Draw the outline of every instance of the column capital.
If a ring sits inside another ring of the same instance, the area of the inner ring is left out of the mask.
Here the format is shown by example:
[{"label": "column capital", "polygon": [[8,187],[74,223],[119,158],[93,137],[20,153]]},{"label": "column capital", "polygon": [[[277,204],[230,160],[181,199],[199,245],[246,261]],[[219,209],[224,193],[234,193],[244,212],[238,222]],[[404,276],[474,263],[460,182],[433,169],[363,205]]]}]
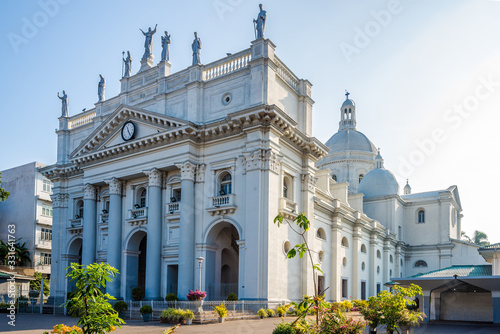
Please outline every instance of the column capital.
[{"label": "column capital", "polygon": [[162,172],[157,169],[158,168],[153,168],[153,169],[146,171],[142,171],[148,176],[149,180],[149,184],[147,184],[151,187],[161,187],[162,183]]},{"label": "column capital", "polygon": [[315,192],[317,178],[315,178],[313,174],[309,173],[304,173],[306,174],[301,174],[301,177],[303,185],[303,190],[307,190],[310,192]]},{"label": "column capital", "polygon": [[118,179],[113,177],[111,180],[105,180],[104,182],[108,184],[109,186],[109,194],[112,195],[121,195],[123,182]]},{"label": "column capital", "polygon": [[61,193],[57,194],[54,194],[50,195],[50,196],[52,200],[52,204],[53,208],[63,208],[68,207],[68,202],[69,194],[65,193]]},{"label": "column capital", "polygon": [[180,169],[181,173],[181,181],[184,180],[189,180],[194,181],[196,172],[197,165],[190,162],[191,161],[187,161],[185,162],[180,164],[176,164],[176,166]]},{"label": "column capital", "polygon": [[92,185],[89,183],[88,183],[83,187],[84,193],[84,200],[96,200],[96,188]]},{"label": "column capital", "polygon": [[196,167],[196,182],[200,183],[204,182],[205,176],[206,165],[205,164],[201,164]]}]

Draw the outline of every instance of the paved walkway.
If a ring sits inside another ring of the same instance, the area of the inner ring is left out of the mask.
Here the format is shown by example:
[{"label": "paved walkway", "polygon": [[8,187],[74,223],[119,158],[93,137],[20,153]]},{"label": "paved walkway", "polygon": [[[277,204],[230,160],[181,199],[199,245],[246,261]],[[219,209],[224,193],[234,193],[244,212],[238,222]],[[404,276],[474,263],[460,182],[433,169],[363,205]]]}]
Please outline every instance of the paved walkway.
[{"label": "paved walkway", "polygon": [[[265,319],[256,319],[229,321],[221,324],[216,323],[199,325],[182,326],[175,332],[179,334],[198,333],[223,334],[237,334],[272,333],[273,328],[281,321],[280,318],[269,318]],[[77,324],[77,319],[66,316],[62,316],[31,314],[26,314],[16,315],[15,328],[7,324],[9,320],[5,314],[0,314],[0,333],[27,334],[42,334],[44,330],[51,332],[53,325],[63,323],[70,326]],[[431,324],[424,324],[420,327],[415,329],[414,334],[487,334],[500,333],[500,326],[494,326],[490,324],[446,323],[433,323]],[[161,334],[169,325],[162,324],[158,322],[144,322],[140,320],[128,320],[127,324],[118,329],[113,333],[122,334]],[[286,318],[287,321],[292,321],[294,318]]]}]

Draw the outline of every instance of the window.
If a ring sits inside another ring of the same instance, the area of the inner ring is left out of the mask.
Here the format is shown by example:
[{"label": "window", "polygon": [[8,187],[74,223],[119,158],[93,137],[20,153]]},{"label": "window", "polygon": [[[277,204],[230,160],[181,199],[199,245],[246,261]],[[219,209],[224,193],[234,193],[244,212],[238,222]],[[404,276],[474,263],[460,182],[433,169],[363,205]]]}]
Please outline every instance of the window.
[{"label": "window", "polygon": [[344,267],[347,265],[347,259],[348,258],[344,257],[342,262]]},{"label": "window", "polygon": [[341,241],[341,246],[345,247],[349,247],[347,238],[345,237],[343,237]]},{"label": "window", "polygon": [[51,254],[49,253],[40,253],[40,264],[43,265],[50,265],[51,263]]},{"label": "window", "polygon": [[232,178],[230,173],[228,172],[226,172],[222,174],[220,178],[220,188],[219,195],[221,196],[228,195],[232,193]]},{"label": "window", "polygon": [[381,291],[381,284],[379,283],[377,283],[376,292],[377,290],[377,296]]},{"label": "window", "polygon": [[320,251],[318,254],[318,256],[319,262],[323,262],[324,258],[324,251]]},{"label": "window", "polygon": [[317,291],[318,289],[318,295],[322,295],[324,294],[325,286],[325,280],[324,276],[319,275],[318,278]]},{"label": "window", "polygon": [[47,241],[51,241],[52,239],[52,231],[53,230],[49,229],[42,228],[41,231],[41,240]]},{"label": "window", "polygon": [[181,188],[176,188],[172,190],[172,193],[171,202],[180,202],[182,197],[181,196]]},{"label": "window", "polygon": [[390,255],[390,263],[393,263],[393,257],[394,256]]},{"label": "window", "polygon": [[45,192],[52,193],[52,191],[53,183],[47,179],[43,179],[43,191]]},{"label": "window", "polygon": [[83,218],[84,214],[84,205],[83,200],[79,200],[76,202],[75,219],[79,219]]},{"label": "window", "polygon": [[419,260],[415,262],[414,267],[428,267],[427,263],[426,262],[422,260]]},{"label": "window", "polygon": [[377,258],[381,258],[381,254],[380,250],[377,250]]},{"label": "window", "polygon": [[337,175],[333,174],[332,177],[333,180],[336,181],[337,181]]},{"label": "window", "polygon": [[362,300],[366,300],[366,283],[365,281],[361,281],[361,298]]},{"label": "window", "polygon": [[366,247],[363,243],[361,246],[361,251],[362,253],[366,253],[367,252]]},{"label": "window", "polygon": [[347,298],[348,296],[348,280],[346,279],[342,279],[342,298]]},{"label": "window", "polygon": [[142,189],[140,192],[139,199],[139,203],[138,203],[140,208],[142,208],[146,207],[146,201],[147,191],[146,189]]},{"label": "window", "polygon": [[53,213],[52,207],[48,205],[44,204],[42,204],[42,215],[45,216],[52,217]]},{"label": "window", "polygon": [[417,217],[418,215],[418,223],[425,223],[425,211],[422,209],[421,208],[418,212]]},{"label": "window", "polygon": [[104,199],[103,207],[102,212],[102,213],[107,214],[105,213],[109,213],[110,203],[109,198],[108,198]]},{"label": "window", "polygon": [[364,174],[359,174],[359,182],[360,184],[364,176]]},{"label": "window", "polygon": [[324,240],[326,240],[326,235],[325,231],[321,228],[318,228],[316,236],[317,236],[317,238]]},{"label": "window", "polygon": [[377,266],[377,274],[380,274],[380,266]]}]

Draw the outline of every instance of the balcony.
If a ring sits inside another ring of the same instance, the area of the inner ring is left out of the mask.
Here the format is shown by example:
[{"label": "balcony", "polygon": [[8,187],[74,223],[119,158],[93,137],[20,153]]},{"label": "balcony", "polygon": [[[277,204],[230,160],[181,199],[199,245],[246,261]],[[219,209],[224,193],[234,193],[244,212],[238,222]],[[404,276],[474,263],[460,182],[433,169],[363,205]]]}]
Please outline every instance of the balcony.
[{"label": "balcony", "polygon": [[175,218],[177,218],[180,214],[180,203],[178,202],[174,202],[170,203],[167,203],[165,209],[165,217],[170,219]]},{"label": "balcony", "polygon": [[286,218],[294,219],[298,214],[298,204],[287,198],[283,197],[281,197],[279,201],[279,212]]},{"label": "balcony", "polygon": [[83,219],[81,218],[74,218],[76,219],[71,219],[69,220],[70,224],[70,227],[68,227],[70,234],[77,234],[82,233],[83,227]]},{"label": "balcony", "polygon": [[235,194],[228,194],[230,195],[225,195],[213,197],[210,198],[211,207],[207,208],[207,210],[212,216],[217,215],[222,215],[232,213],[234,213],[237,208],[236,203],[236,198]]},{"label": "balcony", "polygon": [[103,224],[108,222],[109,217],[109,213],[102,213],[101,212],[100,217],[99,223],[102,223]]},{"label": "balcony", "polygon": [[147,224],[148,208],[146,207],[141,207],[143,208],[138,208],[130,209],[129,212],[129,218],[125,220],[133,226],[137,225],[142,225]]}]

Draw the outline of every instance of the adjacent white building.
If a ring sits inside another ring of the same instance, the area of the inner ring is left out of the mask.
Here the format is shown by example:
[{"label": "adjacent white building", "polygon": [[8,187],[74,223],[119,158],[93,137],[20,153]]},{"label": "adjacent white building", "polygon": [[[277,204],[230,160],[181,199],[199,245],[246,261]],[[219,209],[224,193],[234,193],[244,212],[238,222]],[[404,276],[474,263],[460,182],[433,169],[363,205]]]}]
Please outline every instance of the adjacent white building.
[{"label": "adjacent white building", "polygon": [[[200,283],[198,258],[202,256],[201,285],[211,299],[222,299],[230,292],[236,292],[240,298],[275,301],[300,299],[303,295],[314,293],[313,278],[320,288],[328,287],[326,299],[361,298],[376,294],[390,279],[457,264],[484,263],[475,246],[459,241],[461,206],[456,187],[413,195],[408,185],[400,195],[397,180],[383,166],[383,159],[369,139],[356,129],[356,107],[350,98],[342,104],[340,130],[324,145],[312,136],[312,112],[311,83],[296,76],[275,54],[275,46],[270,40],[261,38],[252,42],[250,48],[205,65],[197,64],[171,75],[169,62],[143,62],[138,74],[121,78],[121,94],[95,104],[94,108],[78,114],[59,118],[57,163],[42,169],[43,174],[54,182],[54,230],[51,293],[58,298],[73,288],[64,280],[65,268],[72,262],[89,263],[106,260],[122,274],[108,286],[108,292],[119,298],[130,298],[131,288],[144,286],[147,299],[161,299],[169,292],[175,292],[182,298]],[[306,237],[314,253],[314,262],[320,264],[324,274],[314,277],[308,258],[287,260],[285,252],[301,240],[285,225],[278,228],[272,221],[279,212],[289,219],[303,211],[313,224]]]},{"label": "adjacent white building", "polygon": [[49,275],[51,270],[52,226],[52,219],[53,213],[51,196],[52,192],[53,183],[40,173],[39,170],[47,165],[37,162],[33,162],[28,164],[2,171],[2,188],[10,192],[8,200],[0,202],[0,240],[8,242],[8,225],[15,224],[15,231],[14,235],[16,239],[20,239],[20,244],[25,243],[26,248],[29,250],[31,259],[29,266],[35,269],[35,271]]}]

